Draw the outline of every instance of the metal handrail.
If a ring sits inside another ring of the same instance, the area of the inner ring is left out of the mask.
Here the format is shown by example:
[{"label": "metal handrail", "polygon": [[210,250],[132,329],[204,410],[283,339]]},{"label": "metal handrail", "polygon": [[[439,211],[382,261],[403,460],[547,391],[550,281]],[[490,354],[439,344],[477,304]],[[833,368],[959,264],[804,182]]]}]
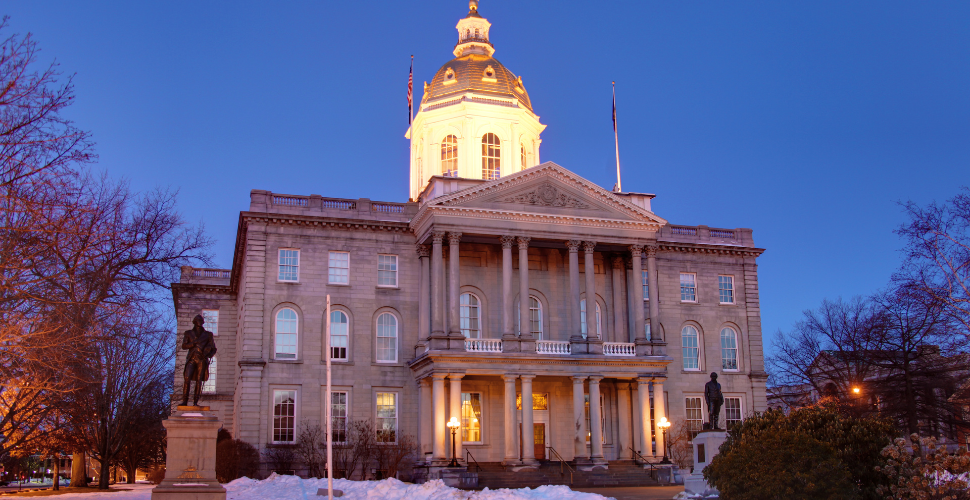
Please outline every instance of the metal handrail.
[{"label": "metal handrail", "polygon": [[569,470],[570,478],[570,485],[574,484],[573,483],[573,474],[574,470],[552,446],[548,446],[548,449],[557,457],[560,462],[560,470],[561,476],[565,476],[565,471],[563,468],[563,466]]},{"label": "metal handrail", "polygon": [[655,465],[647,460],[641,453],[631,447],[631,451],[633,451],[635,457],[639,457],[639,458],[644,464],[649,465],[652,470],[656,470],[657,469]]},{"label": "metal handrail", "polygon": [[[480,465],[468,449],[465,449],[466,457],[466,464],[470,465],[473,461],[476,467],[476,472],[480,472],[482,469]],[[471,460],[468,459],[470,458]]]}]

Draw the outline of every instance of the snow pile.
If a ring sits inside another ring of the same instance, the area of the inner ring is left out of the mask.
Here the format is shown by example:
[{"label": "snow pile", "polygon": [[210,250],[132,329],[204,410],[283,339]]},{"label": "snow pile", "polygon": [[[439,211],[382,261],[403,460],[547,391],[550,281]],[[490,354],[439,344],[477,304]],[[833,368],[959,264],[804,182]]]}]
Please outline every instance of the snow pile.
[{"label": "snow pile", "polygon": [[[418,485],[405,483],[392,478],[379,481],[353,481],[341,479],[334,480],[334,490],[343,490],[342,500],[551,500],[603,500],[607,498],[597,494],[571,491],[567,486],[541,486],[537,488],[507,489],[472,491],[465,491],[447,486],[440,480],[434,480]],[[228,492],[227,500],[303,500],[307,498],[326,498],[326,496],[316,497],[317,489],[327,489],[327,479],[305,479],[295,476],[273,474],[265,480],[241,478],[224,485]]]}]

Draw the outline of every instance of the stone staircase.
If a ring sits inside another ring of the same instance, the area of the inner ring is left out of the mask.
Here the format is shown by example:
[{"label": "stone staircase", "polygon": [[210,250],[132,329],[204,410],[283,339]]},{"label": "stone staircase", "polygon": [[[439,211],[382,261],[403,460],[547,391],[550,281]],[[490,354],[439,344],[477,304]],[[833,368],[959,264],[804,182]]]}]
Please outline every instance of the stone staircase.
[{"label": "stone staircase", "polygon": [[[488,489],[534,487],[542,485],[568,485],[578,487],[643,486],[654,486],[659,485],[656,472],[643,468],[632,461],[610,461],[608,469],[598,468],[592,471],[573,470],[571,478],[568,467],[562,466],[563,474],[559,462],[548,461],[535,468],[524,468],[516,471],[505,467],[497,462],[480,463],[478,474],[478,488],[488,487]],[[473,463],[468,470],[473,473],[476,469]]]}]

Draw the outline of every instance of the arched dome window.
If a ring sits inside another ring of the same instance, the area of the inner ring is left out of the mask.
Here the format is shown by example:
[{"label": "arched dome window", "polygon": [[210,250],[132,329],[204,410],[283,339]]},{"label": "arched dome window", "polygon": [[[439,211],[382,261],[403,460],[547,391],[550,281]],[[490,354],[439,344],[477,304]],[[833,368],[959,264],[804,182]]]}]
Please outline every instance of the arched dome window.
[{"label": "arched dome window", "polygon": [[477,296],[471,293],[463,293],[460,297],[460,326],[463,337],[476,339],[481,338],[480,315],[480,301]]},{"label": "arched dome window", "polygon": [[441,152],[442,176],[457,177],[458,145],[457,137],[454,135],[449,135],[441,142]]},{"label": "arched dome window", "polygon": [[498,179],[501,175],[500,163],[501,147],[499,138],[493,133],[486,133],[482,139],[482,178],[486,180],[491,180]]},{"label": "arched dome window", "polygon": [[527,168],[527,154],[526,149],[524,144],[520,144],[521,165],[521,169],[523,170]]}]

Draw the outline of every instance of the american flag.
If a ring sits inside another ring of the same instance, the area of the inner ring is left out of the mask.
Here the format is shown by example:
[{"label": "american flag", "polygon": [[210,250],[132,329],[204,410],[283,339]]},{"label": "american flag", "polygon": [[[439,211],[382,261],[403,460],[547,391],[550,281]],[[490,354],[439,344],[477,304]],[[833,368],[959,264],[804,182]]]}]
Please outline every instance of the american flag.
[{"label": "american flag", "polygon": [[413,54],[411,57],[411,63],[409,71],[409,75],[407,95],[409,114],[408,122],[410,126],[412,122],[413,110]]}]

